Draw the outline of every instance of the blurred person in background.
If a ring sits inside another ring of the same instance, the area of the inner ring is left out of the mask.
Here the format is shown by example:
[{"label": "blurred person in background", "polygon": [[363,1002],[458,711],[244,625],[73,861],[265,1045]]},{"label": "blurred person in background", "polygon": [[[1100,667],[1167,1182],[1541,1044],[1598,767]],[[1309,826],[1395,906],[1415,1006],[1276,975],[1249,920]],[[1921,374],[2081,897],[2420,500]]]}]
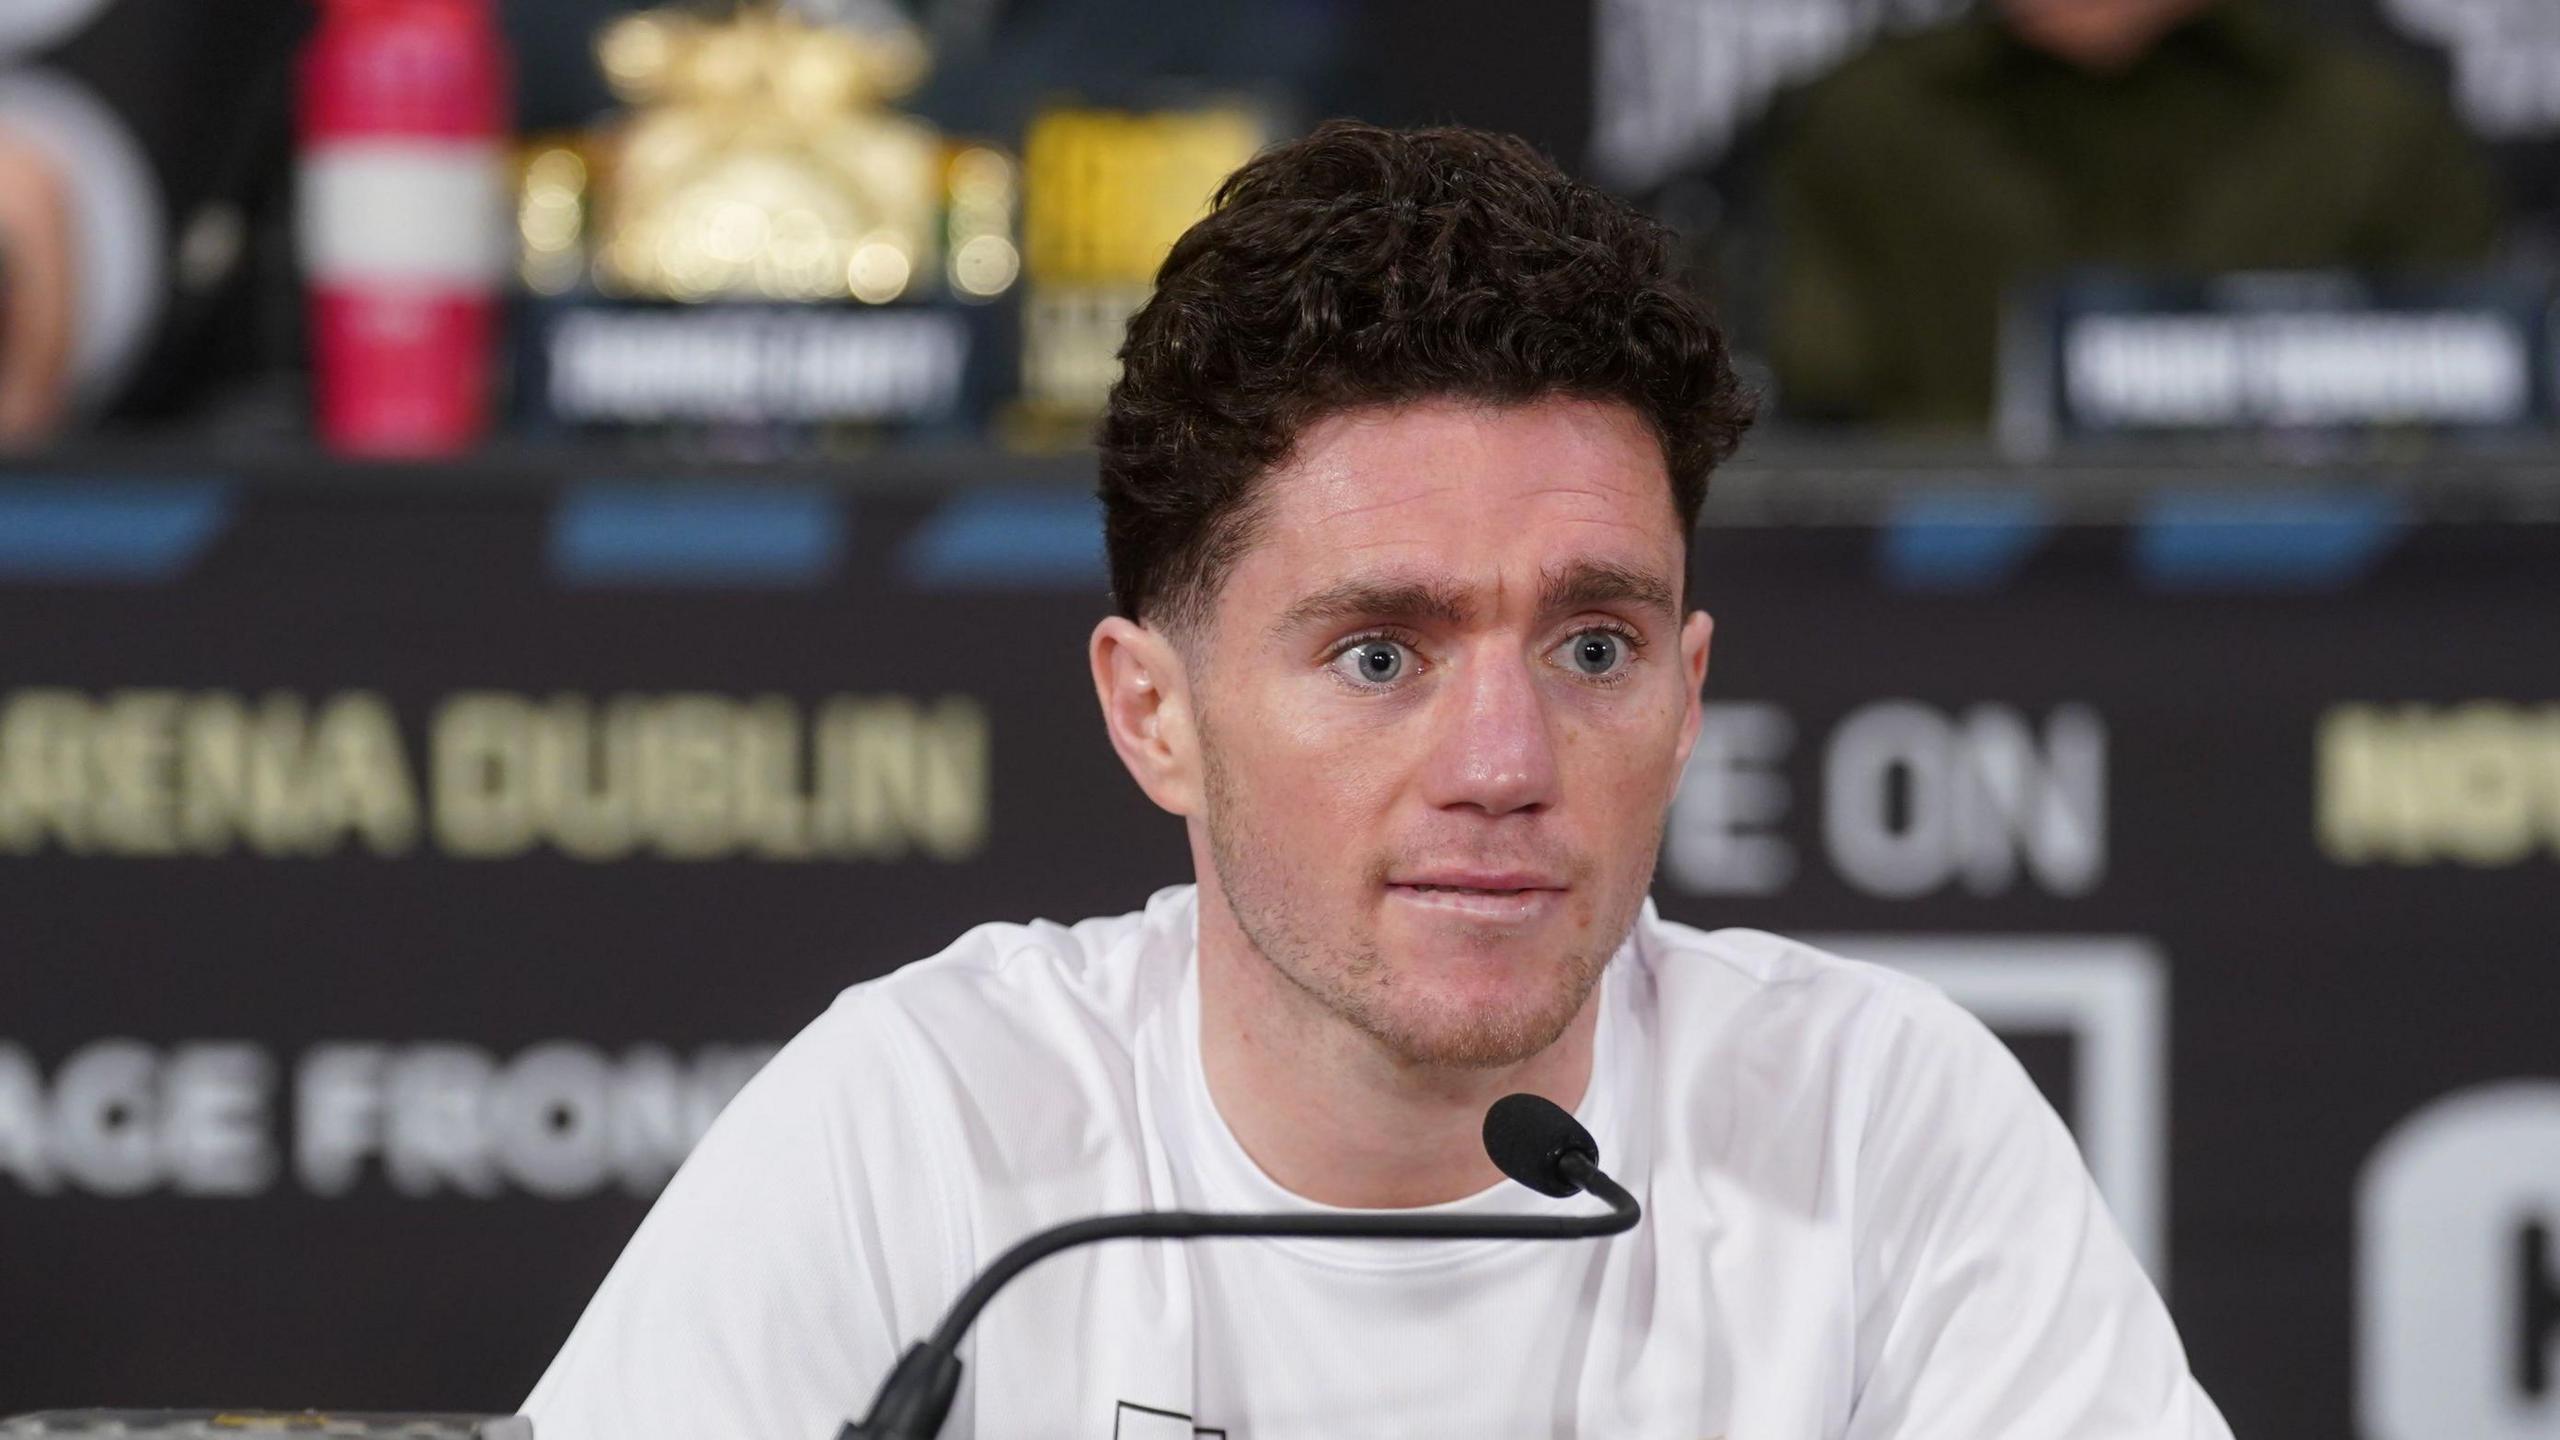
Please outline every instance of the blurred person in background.
[{"label": "blurred person in background", "polygon": [[20,135],[0,129],[0,442],[21,443],[50,432],[64,409],[68,388],[68,360],[74,329],[71,308],[73,222],[66,188],[50,154]]},{"label": "blurred person in background", "polygon": [[221,358],[252,341],[245,305],[253,227],[281,204],[290,117],[287,64],[309,7],[294,0],[8,0],[0,6],[0,443],[22,445],[44,440],[75,419],[159,411],[225,368]]},{"label": "blurred person in background", "polygon": [[2175,274],[2336,267],[2381,273],[2480,266],[2495,254],[2501,208],[2491,170],[2441,104],[2410,78],[2258,0],[1995,0],[1978,19],[1883,41],[1796,97],[1773,166],[1776,245],[1771,347],[1781,407],[1798,419],[1982,428],[1992,415],[2001,308],[2018,289],[2081,265]]}]

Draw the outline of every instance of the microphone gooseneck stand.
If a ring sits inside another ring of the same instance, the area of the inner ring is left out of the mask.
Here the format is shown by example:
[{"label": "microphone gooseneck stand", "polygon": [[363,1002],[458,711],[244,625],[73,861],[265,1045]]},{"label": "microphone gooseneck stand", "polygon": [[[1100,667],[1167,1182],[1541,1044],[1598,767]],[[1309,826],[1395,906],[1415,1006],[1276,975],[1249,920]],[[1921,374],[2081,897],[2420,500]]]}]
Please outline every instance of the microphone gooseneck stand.
[{"label": "microphone gooseneck stand", "polygon": [[1521,1094],[1499,1100],[1487,1113],[1484,1136],[1489,1157],[1512,1179],[1552,1197],[1588,1192],[1611,1207],[1600,1215],[1506,1216],[1454,1219],[1425,1215],[1230,1214],[1164,1211],[1094,1217],[1035,1233],[1005,1251],[965,1290],[930,1337],[911,1347],[892,1369],[863,1419],[845,1425],[836,1440],[934,1440],[955,1399],[962,1371],[956,1348],[979,1314],[1004,1285],[1042,1258],[1082,1244],[1125,1238],[1185,1239],[1226,1237],[1445,1240],[1501,1239],[1567,1240],[1620,1234],[1640,1222],[1641,1208],[1629,1193],[1597,1167],[1597,1144],[1569,1114],[1543,1097]]}]

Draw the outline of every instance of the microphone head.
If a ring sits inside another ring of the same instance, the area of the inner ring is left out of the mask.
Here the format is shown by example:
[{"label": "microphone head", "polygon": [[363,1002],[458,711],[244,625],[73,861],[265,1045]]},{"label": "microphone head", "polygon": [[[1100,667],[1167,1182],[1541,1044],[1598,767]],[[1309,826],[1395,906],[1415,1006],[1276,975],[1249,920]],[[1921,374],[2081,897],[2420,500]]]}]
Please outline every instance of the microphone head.
[{"label": "microphone head", "polygon": [[1568,1154],[1578,1154],[1596,1165],[1599,1149],[1588,1131],[1565,1110],[1541,1096],[1521,1092],[1501,1098],[1486,1111],[1482,1135],[1488,1155],[1509,1178],[1543,1194],[1561,1198],[1577,1194],[1583,1187],[1565,1174],[1559,1162]]}]

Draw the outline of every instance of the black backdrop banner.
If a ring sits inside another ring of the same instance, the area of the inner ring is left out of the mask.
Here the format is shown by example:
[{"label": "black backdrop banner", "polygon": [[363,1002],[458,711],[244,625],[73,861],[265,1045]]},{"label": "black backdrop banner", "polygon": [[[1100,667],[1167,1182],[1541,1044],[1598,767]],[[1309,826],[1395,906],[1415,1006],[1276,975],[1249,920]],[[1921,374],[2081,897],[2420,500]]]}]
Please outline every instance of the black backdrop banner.
[{"label": "black backdrop banner", "polygon": [[[1069,488],[993,486],[910,500],[770,483],[286,489],[164,478],[0,481],[0,1412],[77,1403],[511,1409],[537,1375],[674,1163],[748,1072],[842,987],[937,950],[973,922],[1118,912],[1188,875],[1178,828],[1146,807],[1102,742],[1081,651],[1104,594],[1091,504]],[[1788,931],[1933,977],[2007,1036],[2073,1125],[2118,1216],[2171,1298],[2199,1373],[2244,1436],[2492,1439],[2560,1434],[2560,1009],[2550,971],[2560,839],[2560,529],[2417,523],[2384,496],[2321,492],[2161,493],[2123,524],[2069,524],[2015,491],[1931,493],[1868,525],[1710,529],[1697,566],[1718,630],[1706,734],[1670,821],[1657,896],[1675,919]]]}]

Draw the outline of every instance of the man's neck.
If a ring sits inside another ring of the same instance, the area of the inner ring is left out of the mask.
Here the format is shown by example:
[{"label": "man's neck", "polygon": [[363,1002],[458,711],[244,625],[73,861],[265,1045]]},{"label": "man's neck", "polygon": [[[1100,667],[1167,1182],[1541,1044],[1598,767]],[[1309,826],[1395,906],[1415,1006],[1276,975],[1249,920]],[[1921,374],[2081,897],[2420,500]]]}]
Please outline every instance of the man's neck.
[{"label": "man's neck", "polygon": [[1482,1148],[1484,1110],[1504,1095],[1528,1090],[1572,1110],[1580,1104],[1592,1072],[1600,987],[1554,1044],[1516,1066],[1484,1070],[1404,1064],[1275,969],[1245,937],[1218,896],[1204,885],[1199,914],[1200,1046],[1207,1086],[1221,1116],[1254,1163],[1290,1192],[1322,1204],[1359,1208],[1405,1208],[1462,1199],[1503,1179]]}]

